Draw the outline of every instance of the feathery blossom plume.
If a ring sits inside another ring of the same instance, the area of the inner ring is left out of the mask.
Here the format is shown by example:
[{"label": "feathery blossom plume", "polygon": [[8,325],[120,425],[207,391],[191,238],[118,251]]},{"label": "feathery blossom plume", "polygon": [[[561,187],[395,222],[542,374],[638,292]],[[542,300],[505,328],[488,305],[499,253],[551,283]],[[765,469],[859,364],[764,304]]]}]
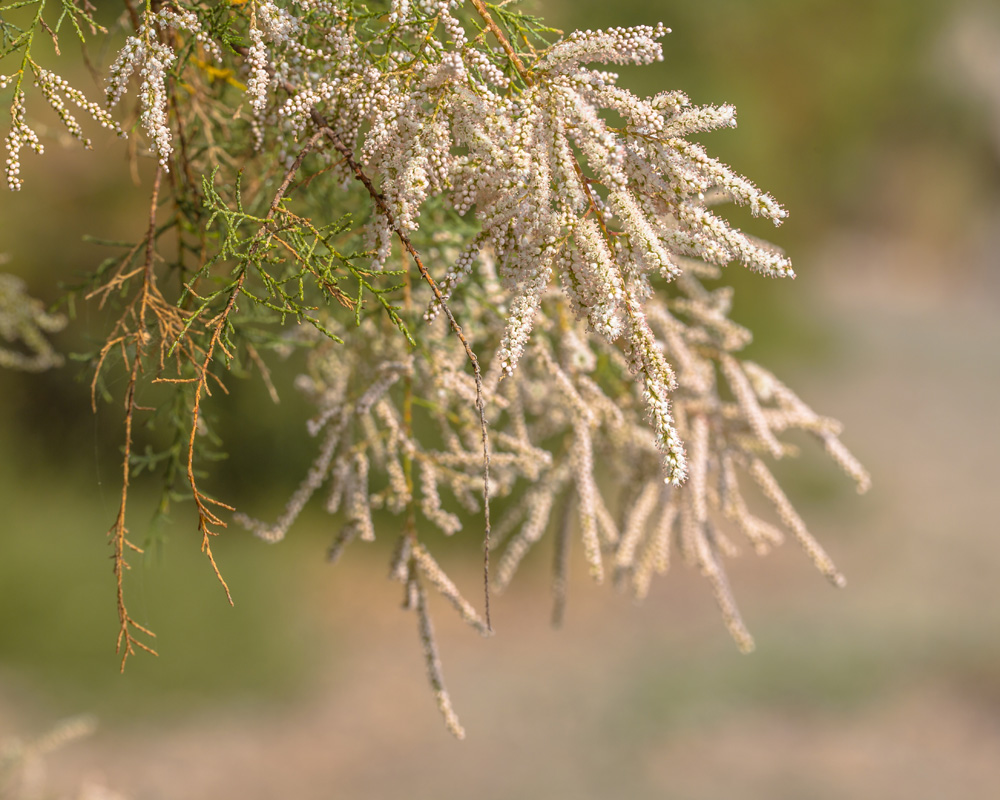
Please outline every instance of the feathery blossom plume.
[{"label": "feathery blossom plume", "polygon": [[[617,586],[640,599],[679,556],[705,576],[731,634],[743,651],[754,646],[730,590],[723,563],[737,551],[736,532],[762,555],[791,532],[820,571],[839,586],[844,580],[790,503],[764,461],[794,452],[782,438],[793,429],[809,432],[864,492],[869,475],[841,442],[839,424],[818,415],[768,371],[740,357],[751,333],[730,319],[732,289],[709,287],[732,262],[768,277],[795,277],[785,253],[732,227],[717,206],[731,201],[778,225],[787,215],[777,202],[690,137],[737,125],[732,106],[696,106],[679,90],[641,98],[620,84],[615,65],[647,65],[663,59],[664,25],[576,32],[543,48],[527,44],[548,30],[481,0],[393,0],[378,13],[349,0],[255,0],[251,3],[162,5],[138,14],[105,84],[110,109],[136,84],[140,123],[158,163],[188,192],[176,206],[224,244],[217,255],[205,255],[209,237],[178,248],[201,259],[183,291],[181,321],[162,352],[196,354],[176,384],[196,388],[190,453],[197,442],[199,402],[209,393],[212,359],[230,364],[257,353],[251,314],[234,315],[251,301],[266,323],[309,322],[315,333],[294,335],[310,348],[299,386],[317,409],[305,428],[318,441],[314,462],[274,524],[237,514],[234,519],[265,541],[280,541],[317,492],[342,522],[327,552],[333,561],[354,541],[397,536],[391,570],[416,616],[430,683],[449,730],[465,735],[446,693],[424,585],[434,588],[479,633],[491,632],[488,607],[479,613],[435,560],[423,536],[430,526],[451,537],[469,531],[468,515],[500,497],[516,498],[496,525],[494,587],[503,590],[551,527],[555,528],[554,619],[562,619],[572,542],[598,582],[609,572]],[[74,137],[87,141],[63,100],[66,96],[103,126],[115,124],[54,73],[36,71],[38,87]],[[9,188],[20,188],[20,150],[43,148],[24,118],[24,94],[18,81],[13,98],[6,173]],[[213,177],[192,188],[185,180],[236,164],[253,189],[271,193],[259,215],[245,198],[243,177],[223,199]],[[740,478],[770,501],[777,519],[773,523],[751,515]],[[289,208],[291,189],[315,198],[311,218]],[[156,225],[150,224],[146,277],[155,273]],[[383,530],[381,510],[400,516],[401,525]],[[249,221],[258,235],[242,241],[233,232]],[[194,156],[184,139],[192,130],[203,137]],[[354,219],[333,223],[341,199]],[[192,91],[190,107],[176,101],[181,88]]]},{"label": "feathery blossom plume", "polygon": [[26,145],[38,155],[44,154],[44,147],[39,140],[37,134],[25,123],[25,96],[23,91],[16,90],[10,111],[11,115],[11,128],[5,140],[5,146],[8,154],[5,163],[5,174],[8,188],[12,191],[17,191],[22,188],[23,182],[19,175],[20,171],[20,151]]}]

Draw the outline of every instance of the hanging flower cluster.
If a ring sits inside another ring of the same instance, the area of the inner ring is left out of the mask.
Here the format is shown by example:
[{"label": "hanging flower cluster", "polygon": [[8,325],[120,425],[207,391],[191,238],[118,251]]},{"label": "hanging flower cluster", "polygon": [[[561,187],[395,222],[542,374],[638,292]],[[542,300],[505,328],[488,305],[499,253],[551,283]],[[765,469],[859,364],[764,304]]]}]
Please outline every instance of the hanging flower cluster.
[{"label": "hanging flower cluster", "polygon": [[[643,596],[677,554],[707,578],[732,636],[745,651],[753,644],[730,593],[721,559],[737,552],[736,532],[761,554],[783,540],[783,529],[752,514],[742,490],[753,482],[820,571],[839,586],[844,580],[783,493],[766,463],[794,452],[780,437],[792,429],[812,434],[864,492],[869,476],[839,440],[840,425],[815,413],[767,369],[739,357],[751,334],[729,319],[732,291],[713,287],[732,261],[769,277],[794,277],[788,257],[733,227],[716,209],[728,201],[780,225],[787,213],[774,199],[706,152],[691,136],[736,125],[732,106],[696,106],[679,90],[641,99],[619,84],[613,65],[647,65],[663,59],[663,25],[578,32],[536,49],[525,44],[548,30],[506,6],[475,0],[403,0],[367,4],[338,0],[251,0],[245,3],[156,3],[139,13],[106,81],[108,107],[121,102],[138,76],[137,119],[158,164],[151,214],[154,219],[162,172],[178,196],[180,254],[198,253],[173,316],[154,305],[156,227],[149,228],[143,293],[117,329],[134,345],[133,382],[141,373],[149,314],[159,315],[160,352],[181,360],[174,384],[193,393],[187,469],[205,549],[221,523],[196,485],[195,446],[216,361],[260,356],[234,313],[249,305],[273,324],[292,317],[318,331],[300,387],[317,407],[308,429],[320,442],[314,464],[276,523],[235,517],[267,542],[281,540],[309,499],[320,490],[343,524],[329,551],[332,560],[351,542],[383,535],[373,509],[403,516],[392,571],[417,614],[431,683],[450,730],[463,734],[444,687],[423,584],[434,586],[481,634],[491,632],[488,608],[480,616],[421,542],[422,520],[451,536],[488,508],[490,498],[520,495],[487,544],[499,554],[491,585],[504,590],[531,547],[554,527],[558,617],[571,539],[579,539],[591,575]],[[60,90],[103,123],[109,118],[43,70],[39,86],[58,112]],[[25,124],[19,83],[8,150],[41,146]],[[297,181],[314,200],[308,214],[288,211],[286,200]],[[216,171],[235,167],[232,190],[224,199],[217,191]],[[123,638],[136,645],[121,595],[121,564],[116,562]],[[249,212],[244,183],[271,197]],[[208,233],[226,228],[221,251],[211,256]],[[114,529],[119,555],[128,547],[122,514]],[[116,276],[101,291],[105,297],[130,279]],[[249,221],[258,233],[242,241],[236,231]],[[8,184],[19,187],[18,171],[8,164]],[[184,240],[189,228],[203,231],[198,242]],[[348,211],[361,223],[334,221]]]},{"label": "hanging flower cluster", "polygon": [[[256,81],[254,105],[265,129],[283,129],[277,142],[291,153],[293,138],[321,120],[357,149],[357,163],[376,179],[388,213],[373,214],[367,230],[377,267],[390,261],[394,240],[416,236],[424,211],[433,200],[476,220],[479,230],[450,258],[424,318],[432,322],[445,304],[453,302],[475,352],[492,356],[484,383],[492,433],[492,492],[499,496],[524,486],[525,498],[498,524],[494,546],[507,537],[493,584],[504,589],[525,554],[569,503],[593,578],[608,574],[643,597],[653,573],[666,571],[673,546],[708,578],[727,625],[742,650],[753,646],[729,590],[720,558],[738,551],[725,527],[738,530],[759,554],[783,540],[782,531],[749,512],[737,477],[740,471],[758,486],[821,571],[839,586],[843,578],[789,503],[763,460],[792,452],[777,436],[794,427],[815,434],[864,491],[868,475],[839,442],[837,424],[814,413],[768,371],[735,355],[750,341],[750,333],[729,320],[730,289],[707,290],[701,280],[720,277],[719,267],[734,261],[770,277],[794,276],[786,256],[733,228],[712,209],[720,202],[733,201],[778,224],[787,216],[781,205],[688,139],[693,134],[736,125],[733,107],[697,107],[676,90],[643,100],[618,85],[618,76],[593,64],[646,64],[662,59],[663,25],[579,32],[526,59],[469,40],[454,1],[394,2],[388,25],[358,51],[345,11],[317,46],[302,46],[307,20],[261,26],[275,61],[272,102],[264,103]],[[413,508],[448,535],[463,525],[440,497],[444,486],[458,506],[473,511],[482,456],[474,410],[475,384],[464,370],[461,349],[445,326],[424,333],[421,359],[404,346],[377,359],[332,346],[317,349],[308,386],[327,432],[317,462],[277,526],[248,523],[267,539],[281,537],[309,494],[329,478],[328,510],[345,509],[347,520],[331,550],[336,555],[349,540],[373,538],[372,505],[400,513]],[[406,583],[422,572],[421,560],[408,570],[417,538],[408,532],[402,537],[393,574]],[[423,398],[427,424],[404,424],[406,398]],[[428,662],[444,716],[453,718],[431,648]],[[462,615],[482,631],[484,622],[471,613]],[[393,391],[405,377],[407,392]]]},{"label": "hanging flower cluster", "polygon": [[[783,255],[748,238],[706,207],[706,192],[747,206],[778,224],[786,213],[775,201],[684,137],[736,123],[732,107],[693,107],[683,93],[669,92],[644,101],[617,85],[618,75],[589,67],[592,63],[647,64],[663,58],[660,41],[667,28],[644,26],[574,34],[539,54],[530,68],[517,61],[516,93],[499,65],[485,70],[498,56],[470,43],[454,11],[463,3],[439,0],[432,2],[393,4],[392,23],[358,52],[343,11],[317,47],[303,47],[307,20],[277,15],[270,3],[261,4],[262,28],[253,30],[253,108],[265,114],[257,43],[267,39],[275,65],[275,110],[293,136],[301,133],[316,113],[330,122],[343,141],[360,143],[360,163],[381,181],[380,187],[391,214],[372,217],[369,232],[379,266],[389,257],[395,235],[413,235],[427,200],[443,196],[459,214],[473,212],[482,229],[442,281],[446,299],[472,266],[479,250],[488,245],[496,255],[498,276],[510,297],[507,327],[495,359],[499,375],[511,375],[525,350],[543,294],[554,281],[561,285],[575,315],[606,340],[619,342],[642,389],[667,481],[679,485],[687,476],[686,456],[669,408],[676,377],[647,321],[644,305],[653,294],[651,277],[670,282],[682,273],[679,257],[697,257],[715,265],[736,261],[770,276],[792,276],[791,264]],[[607,110],[618,113],[625,125],[614,129],[605,120]],[[372,49],[385,52],[382,65],[370,59]],[[419,41],[422,49],[392,47]]]}]

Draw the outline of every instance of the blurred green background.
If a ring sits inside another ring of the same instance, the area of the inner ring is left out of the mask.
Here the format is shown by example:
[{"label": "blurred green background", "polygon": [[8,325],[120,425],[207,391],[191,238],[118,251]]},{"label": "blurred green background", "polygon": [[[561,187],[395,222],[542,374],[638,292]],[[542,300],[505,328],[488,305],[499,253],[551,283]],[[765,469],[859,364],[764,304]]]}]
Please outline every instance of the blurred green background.
[{"label": "blurred green background", "polygon": [[[317,512],[303,519],[285,544],[265,545],[234,528],[213,546],[237,603],[230,609],[204,560],[186,508],[160,529],[148,529],[154,498],[135,493],[131,516],[137,538],[155,543],[128,575],[132,614],[158,632],[159,659],[138,656],[119,676],[110,550],[102,538],[118,509],[120,417],[113,406],[93,415],[76,364],[35,377],[0,371],[0,736],[40,731],[62,716],[87,711],[102,719],[100,733],[49,758],[49,788],[64,793],[93,772],[130,797],[687,798],[1000,797],[1000,539],[996,535],[998,345],[1000,338],[1000,11],[995,3],[936,0],[710,0],[658,3],[551,0],[535,6],[551,24],[567,30],[663,21],[671,28],[662,65],[622,71],[624,83],[643,95],[678,87],[699,103],[731,102],[738,108],[739,129],[703,136],[708,149],[775,195],[792,214],[777,232],[734,214],[734,219],[789,251],[800,278],[784,284],[730,270],[737,292],[735,317],[756,331],[752,354],[779,372],[815,409],[846,421],[845,441],[873,471],[874,489],[860,500],[831,464],[812,452],[780,474],[805,518],[849,577],[846,591],[831,591],[792,544],[761,562],[749,555],[731,565],[734,590],[759,644],[756,654],[741,657],[726,635],[703,580],[673,570],[639,609],[576,572],[565,630],[548,629],[547,546],[495,607],[497,638],[484,642],[434,607],[449,685],[471,739],[460,745],[447,738],[426,687],[413,618],[400,610],[397,587],[385,581],[386,547],[355,547],[336,568],[322,563],[333,523]],[[55,301],[59,283],[90,269],[103,254],[81,236],[132,236],[143,191],[129,184],[124,151],[105,141],[89,154],[50,139],[44,158],[24,157],[24,191],[0,194],[0,252],[39,298]],[[289,388],[275,411],[259,382],[248,381],[218,407],[229,423],[231,457],[216,477],[219,494],[241,508],[273,517],[308,466],[312,444],[301,425],[303,403]],[[72,327],[55,339],[64,351],[100,331],[101,313],[81,306]],[[459,551],[454,569],[472,596],[480,578]]]}]

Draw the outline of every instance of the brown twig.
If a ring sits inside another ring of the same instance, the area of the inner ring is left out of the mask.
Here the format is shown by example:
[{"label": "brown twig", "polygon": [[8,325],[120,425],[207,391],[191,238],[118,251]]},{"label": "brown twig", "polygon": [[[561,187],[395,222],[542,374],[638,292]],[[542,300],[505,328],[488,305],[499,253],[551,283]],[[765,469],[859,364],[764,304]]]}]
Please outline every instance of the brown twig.
[{"label": "brown twig", "polygon": [[323,134],[317,131],[306,143],[287,170],[258,232],[257,239],[248,251],[244,267],[231,291],[224,310],[209,322],[213,330],[201,364],[197,365],[198,376],[195,381],[195,393],[191,416],[191,425],[187,453],[187,476],[198,514],[198,528],[203,537],[201,548],[208,558],[216,576],[222,585],[231,605],[233,601],[228,585],[222,576],[211,550],[210,538],[219,532],[212,528],[225,528],[226,524],[209,505],[233,511],[231,506],[207,496],[198,487],[194,469],[195,445],[200,417],[202,396],[212,394],[208,387],[208,379],[211,374],[210,369],[217,348],[230,355],[221,340],[228,321],[235,308],[248,272],[248,266],[255,258],[263,245],[269,224],[274,217],[287,190],[306,156]]},{"label": "brown twig", "polygon": [[[210,395],[209,378],[225,391],[220,378],[209,370],[218,349],[228,354],[222,339],[229,316],[234,311],[247,271],[241,273],[222,312],[206,324],[213,329],[208,345],[203,348],[188,340],[180,341],[185,329],[183,312],[166,301],[157,286],[156,265],[157,213],[163,176],[163,169],[157,165],[150,202],[148,226],[144,239],[125,255],[117,271],[99,288],[88,294],[88,298],[99,297],[101,306],[113,292],[132,280],[141,277],[141,286],[117,322],[99,354],[91,390],[95,411],[97,381],[106,358],[116,348],[120,348],[129,374],[125,392],[125,436],[122,464],[122,488],[118,514],[108,534],[114,549],[113,557],[117,591],[117,605],[120,625],[117,643],[123,671],[128,657],[139,648],[155,655],[156,651],[137,638],[137,632],[155,638],[154,633],[134,620],[127,611],[124,594],[124,575],[129,566],[125,555],[130,551],[140,553],[144,551],[129,539],[126,518],[136,413],[142,409],[137,400],[138,385],[150,344],[155,336],[159,346],[159,372],[165,369],[165,358],[172,346],[179,346],[178,367],[185,362],[193,364],[198,374],[193,378],[156,376],[154,383],[195,383],[195,392],[187,454],[187,474],[197,509],[203,550],[232,604],[232,596],[212,553],[210,538],[218,527],[226,527],[214,508],[232,509],[228,505],[207,496],[198,489],[194,472],[194,442],[198,431],[202,396]],[[252,261],[263,244],[268,227],[305,156],[323,135],[317,132],[309,141],[287,172],[271,203],[255,244],[248,254],[247,264]],[[130,267],[142,247],[146,249],[141,265]]]},{"label": "brown twig", "polygon": [[483,19],[488,29],[498,40],[519,75],[526,84],[531,85],[533,81],[529,72],[506,36],[493,19],[485,4],[480,0],[471,0],[472,4]]},{"label": "brown twig", "polygon": [[[113,555],[119,625],[116,652],[121,654],[121,669],[123,672],[128,656],[134,654],[136,646],[156,656],[155,651],[133,635],[133,629],[153,638],[154,633],[131,618],[126,607],[124,597],[124,571],[130,568],[125,558],[127,549],[142,554],[142,549],[129,540],[126,524],[126,512],[131,469],[132,431],[135,413],[139,408],[136,398],[136,390],[146,346],[150,339],[146,324],[146,317],[152,295],[156,292],[154,272],[152,268],[156,229],[155,225],[162,171],[157,165],[150,202],[149,225],[145,239],[146,255],[142,271],[143,279],[138,298],[138,311],[134,313],[135,330],[107,343],[102,351],[98,368],[111,348],[118,344],[124,348],[130,338],[134,348],[125,396],[125,438],[122,465],[122,485],[119,509],[115,522],[108,532],[114,551]],[[134,312],[134,304],[126,313]],[[126,319],[124,315],[119,325]]]}]

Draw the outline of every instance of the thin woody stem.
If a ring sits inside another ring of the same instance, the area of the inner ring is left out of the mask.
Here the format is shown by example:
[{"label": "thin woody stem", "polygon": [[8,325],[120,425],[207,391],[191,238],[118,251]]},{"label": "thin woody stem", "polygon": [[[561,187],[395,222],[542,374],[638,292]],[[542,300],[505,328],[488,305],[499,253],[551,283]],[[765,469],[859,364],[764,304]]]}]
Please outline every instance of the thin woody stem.
[{"label": "thin woody stem", "polygon": [[129,568],[125,557],[126,549],[142,554],[143,550],[129,540],[126,519],[127,504],[130,480],[134,417],[137,409],[136,391],[146,344],[150,338],[146,324],[146,318],[151,290],[155,288],[154,249],[156,234],[156,216],[163,168],[157,166],[150,200],[149,221],[145,242],[146,248],[138,310],[135,314],[135,329],[132,336],[134,348],[125,395],[125,431],[122,464],[122,484],[119,509],[115,522],[108,533],[113,545],[114,574],[116,581],[116,600],[120,626],[115,651],[121,654],[120,670],[124,671],[126,662],[136,646],[154,655],[156,651],[134,637],[132,629],[154,638],[153,633],[133,620],[128,613],[124,595],[124,571]]},{"label": "thin woody stem", "polygon": [[471,0],[472,4],[483,19],[487,28],[495,36],[506,53],[518,74],[526,84],[530,85],[532,81],[531,76],[521,59],[500,27],[496,23],[485,4],[480,0]]},{"label": "thin woody stem", "polygon": [[[196,383],[187,453],[187,476],[196,505],[199,519],[198,526],[203,535],[202,550],[208,557],[217,578],[222,585],[231,605],[233,600],[227,583],[223,578],[212,553],[209,538],[214,533],[209,526],[226,527],[225,523],[208,507],[208,503],[231,510],[230,506],[207,497],[198,489],[194,468],[194,454],[202,397],[207,391],[209,368],[229,317],[235,308],[248,272],[245,267],[237,279],[225,308],[215,319],[213,332],[202,363],[198,366],[199,376]],[[246,263],[252,262],[260,248],[265,233],[294,177],[308,153],[322,136],[322,132],[317,132],[308,140],[286,172],[258,232],[258,238],[247,254]]]}]

